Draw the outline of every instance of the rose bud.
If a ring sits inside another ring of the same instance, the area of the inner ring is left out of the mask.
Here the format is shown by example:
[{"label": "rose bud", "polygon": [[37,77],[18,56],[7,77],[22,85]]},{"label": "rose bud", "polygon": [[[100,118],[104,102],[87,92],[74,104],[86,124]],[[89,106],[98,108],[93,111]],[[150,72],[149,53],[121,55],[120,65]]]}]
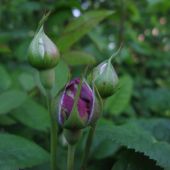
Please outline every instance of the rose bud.
[{"label": "rose bud", "polygon": [[99,117],[95,114],[99,114],[97,112],[99,109],[94,108],[99,105],[97,99],[97,97],[95,97],[95,93],[87,83],[85,80],[81,80],[78,78],[71,80],[66,86],[59,103],[59,122],[64,128],[69,129],[80,129],[85,127],[93,121]]},{"label": "rose bud", "polygon": [[94,67],[92,74],[89,76],[91,80],[95,85],[99,93],[102,98],[106,98],[112,95],[114,95],[113,94],[118,83],[118,77],[116,72],[113,66],[112,67],[111,59],[110,59],[108,60],[107,60],[98,65],[95,69]]},{"label": "rose bud", "polygon": [[38,32],[34,37],[30,45],[28,53],[28,59],[31,65],[39,70],[43,70],[50,69],[54,67],[58,64],[59,60],[59,52],[56,46],[48,37],[44,32],[43,27],[42,25],[40,29]]},{"label": "rose bud", "polygon": [[55,72],[54,67],[58,64],[59,60],[59,52],[56,46],[47,36],[44,32],[43,27],[42,25],[40,29],[33,39],[30,45],[28,53],[28,59],[31,65],[37,69],[39,70],[40,78],[40,80],[44,88],[49,89],[50,89],[53,87],[55,80]]}]

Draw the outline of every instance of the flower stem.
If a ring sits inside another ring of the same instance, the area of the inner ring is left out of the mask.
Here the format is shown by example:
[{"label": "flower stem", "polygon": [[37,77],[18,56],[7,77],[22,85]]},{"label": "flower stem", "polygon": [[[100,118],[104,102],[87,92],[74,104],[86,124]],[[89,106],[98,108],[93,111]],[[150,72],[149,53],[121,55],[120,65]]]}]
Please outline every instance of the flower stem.
[{"label": "flower stem", "polygon": [[95,131],[96,125],[96,124],[90,127],[90,128],[86,142],[85,149],[83,156],[81,168],[81,170],[85,170],[86,168],[87,163],[89,154],[90,152],[91,147]]},{"label": "flower stem", "polygon": [[51,170],[57,170],[57,166],[56,162],[57,162],[56,156],[57,146],[57,130],[58,130],[56,121],[54,113],[53,104],[53,99],[50,93],[51,92],[47,92],[48,104],[48,109],[50,116],[51,125],[50,132],[50,155],[51,153],[50,158],[50,160]]},{"label": "flower stem", "polygon": [[73,170],[74,168],[74,161],[75,149],[75,145],[72,145],[68,144],[68,152],[67,165],[67,170]]}]

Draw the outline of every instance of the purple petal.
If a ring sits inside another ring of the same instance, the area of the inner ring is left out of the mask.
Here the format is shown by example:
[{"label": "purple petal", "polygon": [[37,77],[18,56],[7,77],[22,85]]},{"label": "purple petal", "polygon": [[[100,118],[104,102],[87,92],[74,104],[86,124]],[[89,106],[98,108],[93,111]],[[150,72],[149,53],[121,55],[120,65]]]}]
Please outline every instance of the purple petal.
[{"label": "purple petal", "polygon": [[67,114],[69,117],[69,113],[71,112],[74,102],[74,99],[71,97],[65,94],[64,93],[63,104],[62,102],[62,107],[66,109],[64,110],[67,110]]},{"label": "purple petal", "polygon": [[79,98],[78,103],[78,110],[81,117],[83,117],[88,116],[89,108],[87,107],[87,103],[83,100]]},{"label": "purple petal", "polygon": [[[77,79],[72,80],[66,87],[61,99],[63,100],[60,102],[59,117],[60,123],[61,121],[63,122],[65,117],[68,118],[72,110],[74,103],[74,98],[75,98],[79,83],[80,83],[80,79],[79,78],[75,78]],[[84,81],[82,85],[80,96],[78,100],[77,107],[78,107],[78,111],[80,115],[81,118],[89,119],[91,116],[93,110],[94,100],[93,92],[89,85]]]},{"label": "purple petal", "polygon": [[82,99],[90,101],[92,100],[92,91],[90,87],[87,85],[89,84],[83,83],[81,91],[81,95],[80,95]]}]

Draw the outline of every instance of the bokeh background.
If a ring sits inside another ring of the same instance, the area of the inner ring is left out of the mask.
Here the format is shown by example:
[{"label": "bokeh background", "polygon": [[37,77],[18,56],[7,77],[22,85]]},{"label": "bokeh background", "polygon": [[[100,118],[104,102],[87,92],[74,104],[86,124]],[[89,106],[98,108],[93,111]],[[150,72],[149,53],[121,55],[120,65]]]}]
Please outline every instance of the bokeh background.
[{"label": "bokeh background", "polygon": [[[108,58],[123,44],[121,51],[112,62],[120,79],[120,89],[111,97],[105,101],[104,113],[104,117],[109,120],[113,120],[116,124],[121,124],[132,119],[149,118],[147,119],[162,118],[168,120],[170,115],[170,0],[74,0],[0,0],[0,131],[15,134],[32,140],[38,143],[43,147],[48,149],[48,138],[49,120],[47,112],[43,106],[45,102],[41,95],[44,91],[39,82],[37,71],[30,66],[27,60],[27,54],[28,48],[36,30],[38,23],[47,11],[53,10],[45,25],[45,32],[57,45],[61,54],[61,60],[56,69],[56,85],[53,90],[54,95],[60,91],[69,79],[71,77],[80,76],[86,65],[90,65],[89,70],[102,61]],[[161,139],[166,136],[166,140],[170,142],[170,137],[160,131],[158,135]]]}]

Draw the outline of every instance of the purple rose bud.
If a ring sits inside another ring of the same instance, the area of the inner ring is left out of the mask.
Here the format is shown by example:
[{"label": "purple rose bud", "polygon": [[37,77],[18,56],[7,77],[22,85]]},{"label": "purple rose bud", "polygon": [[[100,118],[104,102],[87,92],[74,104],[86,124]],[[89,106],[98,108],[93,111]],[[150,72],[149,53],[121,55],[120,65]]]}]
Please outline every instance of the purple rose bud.
[{"label": "purple rose bud", "polygon": [[[80,86],[80,85],[81,80],[78,78],[75,79],[74,79],[67,84],[63,93],[60,100],[59,105],[59,123],[63,126],[68,129],[80,129],[86,126],[90,123],[94,113],[95,99],[94,91],[91,88],[87,83],[87,82],[83,80],[82,83],[81,87]],[[78,88],[81,88],[78,98],[75,109],[73,108],[77,92],[78,92]]]}]

